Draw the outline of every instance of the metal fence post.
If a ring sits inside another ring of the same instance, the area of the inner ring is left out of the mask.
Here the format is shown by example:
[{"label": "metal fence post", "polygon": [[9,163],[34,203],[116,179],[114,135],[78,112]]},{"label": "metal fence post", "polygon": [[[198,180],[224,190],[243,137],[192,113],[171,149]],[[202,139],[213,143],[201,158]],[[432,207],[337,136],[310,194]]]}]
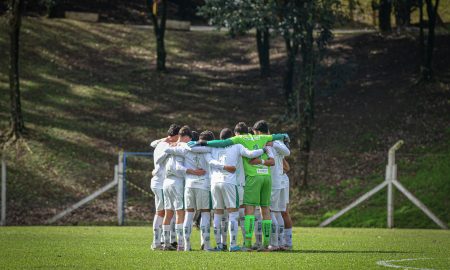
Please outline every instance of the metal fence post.
[{"label": "metal fence post", "polygon": [[118,226],[122,226],[124,223],[124,199],[123,194],[124,196],[123,169],[123,152],[120,152],[119,155],[118,161],[118,165],[115,166],[115,173],[118,180],[118,184],[117,203]]},{"label": "metal fence post", "polygon": [[6,224],[6,164],[4,160],[2,158],[1,165],[1,211],[0,226],[5,226]]}]

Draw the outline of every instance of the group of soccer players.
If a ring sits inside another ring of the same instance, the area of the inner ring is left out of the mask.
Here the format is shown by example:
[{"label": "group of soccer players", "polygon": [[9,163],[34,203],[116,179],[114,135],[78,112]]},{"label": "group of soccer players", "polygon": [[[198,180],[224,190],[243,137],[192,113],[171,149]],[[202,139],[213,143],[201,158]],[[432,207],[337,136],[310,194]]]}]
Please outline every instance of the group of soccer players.
[{"label": "group of soccer players", "polygon": [[[285,157],[290,155],[288,144],[289,138],[287,134],[270,134],[268,123],[261,119],[250,128],[243,122],[239,122],[234,129],[224,128],[220,133],[220,139],[216,140],[212,131],[204,131],[199,134],[186,126],[171,125],[165,138],[153,141],[150,145],[154,148],[154,166],[151,188],[154,194],[156,211],[153,223],[154,238],[151,247],[155,250],[167,250],[190,251],[192,230],[195,212],[200,213],[201,249],[207,251],[280,251],[292,249],[292,222],[288,213],[289,191],[289,180],[286,172],[290,169]],[[210,243],[211,209],[214,213],[213,222],[215,245],[213,249]],[[239,226],[245,241],[241,247],[237,242]],[[252,243],[254,233],[256,237],[256,243]],[[227,238],[229,233],[229,249]]]}]

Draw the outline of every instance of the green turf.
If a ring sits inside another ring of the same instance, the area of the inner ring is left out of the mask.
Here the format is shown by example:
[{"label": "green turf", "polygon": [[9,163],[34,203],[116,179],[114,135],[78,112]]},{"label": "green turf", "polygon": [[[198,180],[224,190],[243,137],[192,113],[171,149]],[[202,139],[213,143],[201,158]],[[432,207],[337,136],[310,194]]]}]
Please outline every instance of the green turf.
[{"label": "green turf", "polygon": [[[147,227],[7,227],[0,229],[0,269],[60,269],[64,268],[81,269],[153,269],[157,268],[186,269],[212,268],[225,269],[243,268],[288,269],[388,269],[383,266],[378,266],[377,262],[383,260],[393,260],[427,258],[426,260],[391,262],[397,265],[424,268],[447,269],[450,264],[450,232],[438,230],[412,230],[317,228],[294,228],[294,242],[295,248],[292,252],[280,253],[215,253],[194,251],[189,253],[153,251],[149,249],[151,237],[151,228]],[[199,244],[199,236],[194,232],[193,247],[197,248]]]}]

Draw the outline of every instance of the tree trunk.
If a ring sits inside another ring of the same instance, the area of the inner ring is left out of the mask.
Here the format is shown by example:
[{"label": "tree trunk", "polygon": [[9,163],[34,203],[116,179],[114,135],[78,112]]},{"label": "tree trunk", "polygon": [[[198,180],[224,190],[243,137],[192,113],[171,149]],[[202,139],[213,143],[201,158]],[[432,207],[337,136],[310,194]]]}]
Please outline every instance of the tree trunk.
[{"label": "tree trunk", "polygon": [[11,127],[11,137],[16,139],[22,136],[25,130],[21,107],[21,101],[19,79],[19,42],[21,22],[21,15],[23,4],[23,0],[10,0],[11,8],[11,12],[9,18],[10,51],[9,72],[10,90],[11,112],[10,129]]},{"label": "tree trunk", "polygon": [[379,11],[379,26],[380,30],[384,32],[388,32],[391,31],[391,20],[392,0],[380,0]]},{"label": "tree trunk", "polygon": [[423,0],[418,0],[419,8],[419,49],[420,65],[421,69],[424,65],[425,59],[425,48],[424,29],[423,10]]},{"label": "tree trunk", "polygon": [[166,71],[166,54],[164,38],[165,38],[166,19],[167,15],[167,0],[161,0],[161,11],[160,9],[161,17],[159,24],[158,21],[158,15],[152,12],[152,6],[149,7],[152,21],[153,23],[154,33],[156,40],[157,65],[156,71]]},{"label": "tree trunk", "polygon": [[395,3],[395,10],[396,24],[397,28],[405,28],[405,27],[410,25],[411,17],[412,0],[397,0]]},{"label": "tree trunk", "polygon": [[439,4],[439,0],[436,0],[434,8],[431,0],[426,0],[428,18],[428,34],[426,47],[425,54],[425,61],[424,66],[422,69],[422,80],[429,81],[433,79],[433,74],[432,63],[434,47],[435,39],[435,34],[436,16]]},{"label": "tree trunk", "polygon": [[296,58],[298,51],[298,47],[299,47],[297,43],[292,44],[289,38],[285,37],[285,43],[287,56],[286,63],[286,69],[283,81],[283,87],[286,101],[287,105],[287,115],[290,117],[297,117],[296,100],[294,94],[294,80],[295,68]]},{"label": "tree trunk", "polygon": [[297,98],[297,109],[299,114],[301,114],[301,120],[300,125],[302,132],[303,141],[301,147],[301,155],[303,175],[300,186],[304,187],[308,185],[309,169],[308,171],[311,147],[313,138],[313,126],[314,122],[315,98],[314,80],[315,70],[315,64],[316,58],[314,50],[313,27],[307,29],[307,36],[301,47],[302,59],[302,76],[301,88],[303,89],[304,103],[304,107],[300,109],[300,100]]},{"label": "tree trunk", "polygon": [[270,37],[269,30],[267,29],[263,31],[259,30],[256,31],[256,37],[258,54],[260,66],[260,73],[261,77],[265,78],[269,76],[270,76]]}]

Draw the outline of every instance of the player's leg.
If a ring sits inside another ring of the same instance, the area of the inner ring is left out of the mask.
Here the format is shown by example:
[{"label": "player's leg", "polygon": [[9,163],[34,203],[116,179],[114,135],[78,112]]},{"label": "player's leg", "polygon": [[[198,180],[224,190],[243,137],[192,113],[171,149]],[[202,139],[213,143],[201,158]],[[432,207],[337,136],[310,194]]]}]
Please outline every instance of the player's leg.
[{"label": "player's leg", "polygon": [[262,219],[261,210],[259,206],[255,208],[255,214],[254,212],[255,220],[255,243],[252,248],[256,250],[256,249],[260,249],[262,246],[262,234],[263,236],[262,227]]},{"label": "player's leg", "polygon": [[215,250],[218,251],[218,250],[222,250],[221,233],[221,224],[222,218],[224,211],[224,207],[223,198],[221,190],[222,185],[223,184],[219,183],[218,184],[214,184],[211,189],[213,205],[214,213],[213,225],[215,242],[216,242],[216,246]]},{"label": "player's leg", "polygon": [[270,242],[270,249],[275,250],[276,250],[279,248],[278,235],[279,226],[276,217],[276,213],[279,213],[277,212],[270,211],[272,212],[270,212],[272,224]]},{"label": "player's leg", "polygon": [[275,217],[277,221],[278,227],[278,239],[279,249],[281,250],[285,250],[284,245],[284,221],[281,213],[286,211],[286,202],[287,200],[284,189],[280,189],[279,196],[279,197],[276,204],[275,202],[276,208]]},{"label": "player's leg", "polygon": [[228,227],[228,220],[229,222],[228,212],[225,210],[222,217],[221,226],[221,242],[223,246],[223,250],[227,250],[227,245]]},{"label": "player's leg", "polygon": [[184,236],[184,250],[186,251],[190,251],[191,249],[191,240],[192,227],[195,210],[195,190],[190,188],[185,188],[184,193],[184,203],[186,208],[185,217],[183,224]]},{"label": "player's leg", "polygon": [[153,239],[151,248],[154,249],[160,249],[162,240],[161,238],[162,232],[162,225],[165,213],[164,208],[163,191],[162,189],[152,188],[153,194],[154,192],[155,204],[155,213],[153,221]]},{"label": "player's leg", "polygon": [[265,248],[267,248],[270,242],[270,237],[272,229],[272,220],[270,214],[270,209],[269,209],[271,201],[272,181],[270,176],[261,176],[262,184],[260,196],[261,197],[260,201],[262,217],[263,240],[263,244]]},{"label": "player's leg", "polygon": [[173,190],[175,195],[174,202],[174,206],[176,214],[176,222],[175,227],[177,238],[178,245],[177,250],[180,251],[184,250],[184,246],[183,225],[185,216],[184,203],[184,186],[181,184],[175,184],[177,185],[173,185]]},{"label": "player's leg", "polygon": [[243,204],[244,192],[244,187],[240,186],[238,187],[239,203],[240,206],[239,211],[239,225],[241,229],[242,234],[242,238],[245,239],[245,225],[244,227],[245,219],[245,208]]},{"label": "player's leg", "polygon": [[239,204],[239,194],[237,186],[232,184],[224,184],[225,189],[224,200],[225,206],[227,210],[229,218],[229,222],[228,226],[230,234],[230,251],[234,252],[235,251],[241,251],[240,247],[237,245],[238,227],[238,222],[239,214],[238,210]]},{"label": "player's leg", "polygon": [[165,215],[164,217],[163,224],[162,229],[163,227],[163,244],[164,242],[163,249],[166,250],[173,250],[173,247],[170,245],[171,241],[170,232],[171,234],[171,222],[174,215],[174,209],[171,188],[172,187],[168,186],[163,188],[163,194],[165,199],[164,202]]},{"label": "player's leg", "polygon": [[285,249],[291,250],[292,248],[292,229],[293,225],[289,212],[289,187],[283,189],[284,193],[285,199],[286,210],[281,212],[284,223],[284,239]]},{"label": "player's leg", "polygon": [[289,250],[291,250],[293,245],[292,244],[292,221],[289,212],[288,205],[285,212],[282,212],[282,217],[284,221],[285,226],[284,233],[285,248]]},{"label": "player's leg", "polygon": [[176,225],[175,227],[176,221],[176,215],[174,214],[170,223],[170,242],[172,245],[172,246],[176,248],[178,244],[177,242],[176,231]]},{"label": "player's leg", "polygon": [[210,192],[211,191],[198,189],[196,198],[197,204],[197,208],[200,209],[201,213],[200,229],[201,231],[201,240],[202,246],[204,250],[209,250],[210,248],[210,219],[211,197]]},{"label": "player's leg", "polygon": [[255,206],[259,205],[260,199],[260,191],[262,183],[259,181],[258,177],[246,176],[246,184],[244,190],[245,219],[245,230],[246,234],[245,237],[244,244],[246,248],[250,249],[252,245],[252,237],[254,232],[255,220],[254,211],[255,213]]},{"label": "player's leg", "polygon": [[272,189],[271,196],[271,204],[270,209],[271,211],[272,227],[270,245],[270,249],[275,250],[279,250],[280,245],[281,245],[280,241],[280,237],[279,234],[281,226],[284,228],[284,221],[282,226],[280,223],[277,217],[280,216],[281,218],[281,211],[285,211],[285,205],[284,196],[281,196],[283,192],[282,193],[282,189]]}]

